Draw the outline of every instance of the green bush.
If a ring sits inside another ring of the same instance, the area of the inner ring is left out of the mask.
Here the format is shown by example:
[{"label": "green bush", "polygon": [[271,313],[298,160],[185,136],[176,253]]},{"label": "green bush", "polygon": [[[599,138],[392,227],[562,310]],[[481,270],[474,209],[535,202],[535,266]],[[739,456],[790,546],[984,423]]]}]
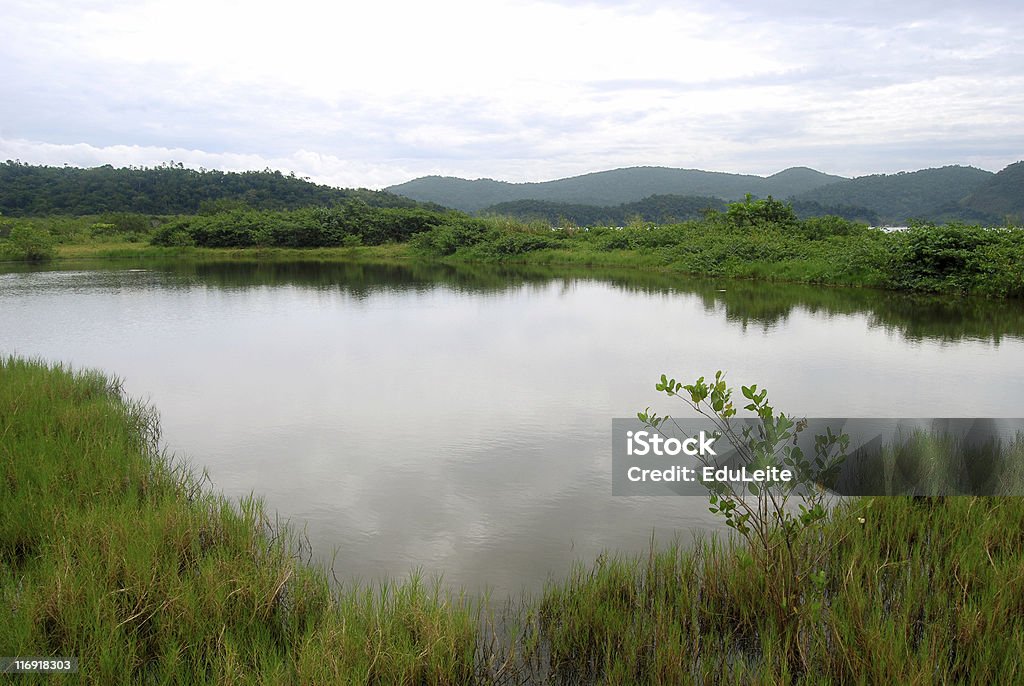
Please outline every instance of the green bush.
[{"label": "green bush", "polygon": [[50,260],[56,255],[53,238],[48,230],[28,225],[19,225],[12,228],[9,236],[7,252],[8,256],[13,259],[36,262]]},{"label": "green bush", "polygon": [[992,263],[989,249],[1000,243],[1000,235],[987,229],[955,223],[939,226],[918,222],[905,231],[893,235],[894,249],[890,267],[891,280],[899,287],[926,291],[952,290],[968,292],[978,285],[979,278],[987,274]]},{"label": "green bush", "polygon": [[552,247],[554,243],[551,239],[539,235],[527,233],[510,233],[499,237],[490,245],[495,255],[504,256],[518,255],[533,251]]},{"label": "green bush", "polygon": [[845,236],[859,233],[867,227],[865,226],[835,215],[828,215],[824,216],[811,217],[801,221],[799,225],[799,233],[812,240],[820,240],[832,236]]},{"label": "green bush", "polygon": [[458,249],[477,245],[496,235],[485,220],[465,218],[447,222],[432,229],[418,234],[411,241],[412,245],[426,254],[436,256],[446,256],[454,254]]},{"label": "green bush", "polygon": [[765,199],[756,200],[748,193],[744,201],[729,204],[726,212],[726,216],[731,224],[737,227],[751,226],[764,223],[774,224],[778,226],[792,226],[797,224],[798,220],[791,204],[776,200],[769,196]]},{"label": "green bush", "polygon": [[375,208],[359,200],[351,200],[340,206],[309,208],[292,211],[264,211],[242,208],[219,213],[182,218],[160,228],[151,239],[154,245],[181,245],[181,234],[185,233],[192,244],[203,247],[288,247],[292,248],[373,245],[408,240],[418,234],[426,232],[452,219],[451,213],[433,212],[416,208]]},{"label": "green bush", "polygon": [[636,242],[634,238],[634,232],[630,229],[614,229],[610,232],[602,235],[596,239],[595,245],[598,249],[606,251],[617,250],[629,250],[636,247]]}]

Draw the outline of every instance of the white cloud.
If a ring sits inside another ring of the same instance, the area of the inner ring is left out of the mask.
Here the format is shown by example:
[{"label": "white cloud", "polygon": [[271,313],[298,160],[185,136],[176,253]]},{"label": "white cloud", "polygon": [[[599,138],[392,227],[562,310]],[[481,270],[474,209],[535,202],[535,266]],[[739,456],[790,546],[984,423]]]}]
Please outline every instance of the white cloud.
[{"label": "white cloud", "polygon": [[999,3],[945,3],[942,7],[866,5],[855,10],[822,9],[819,3],[704,5],[677,3],[573,3],[449,0],[434,3],[214,2],[207,0],[41,3],[12,0],[0,12],[0,153],[29,162],[151,164],[174,159],[190,165],[228,169],[278,167],[325,182],[375,187],[429,172],[534,181],[616,166],[655,164],[762,173],[799,163],[846,175],[965,162],[965,150],[995,169],[1024,156],[1019,131],[1024,131],[1024,53],[1015,40],[1024,26],[1020,13]]}]

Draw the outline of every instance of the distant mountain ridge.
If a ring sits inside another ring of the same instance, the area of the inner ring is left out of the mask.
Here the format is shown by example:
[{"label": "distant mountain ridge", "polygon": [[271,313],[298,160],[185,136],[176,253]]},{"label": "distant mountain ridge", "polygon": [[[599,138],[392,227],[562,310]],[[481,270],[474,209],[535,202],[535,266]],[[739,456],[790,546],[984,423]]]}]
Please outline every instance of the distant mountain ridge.
[{"label": "distant mountain ridge", "polygon": [[742,199],[746,194],[790,200],[807,214],[843,209],[842,214],[874,223],[903,224],[915,219],[941,222],[954,220],[990,224],[1024,219],[1024,162],[1017,162],[997,174],[973,167],[953,165],[940,168],[848,178],[827,174],[805,167],[792,167],[767,177],[662,167],[634,167],[598,172],[546,182],[512,183],[488,179],[470,180],[451,177],[429,176],[388,187],[387,191],[422,202],[432,202],[469,212],[491,210],[540,215],[566,211],[570,205],[578,216],[600,214],[598,208],[611,208],[647,200],[653,196],[699,196],[727,201]]},{"label": "distant mountain ridge", "polygon": [[416,200],[432,202],[469,212],[475,212],[493,205],[520,200],[537,200],[588,205],[611,206],[638,201],[653,195],[702,196],[733,200],[741,199],[748,193],[760,196],[790,197],[846,178],[827,174],[804,167],[794,167],[768,177],[663,167],[633,167],[591,173],[547,182],[513,183],[488,179],[468,180],[452,177],[429,176],[388,187],[386,191]]}]

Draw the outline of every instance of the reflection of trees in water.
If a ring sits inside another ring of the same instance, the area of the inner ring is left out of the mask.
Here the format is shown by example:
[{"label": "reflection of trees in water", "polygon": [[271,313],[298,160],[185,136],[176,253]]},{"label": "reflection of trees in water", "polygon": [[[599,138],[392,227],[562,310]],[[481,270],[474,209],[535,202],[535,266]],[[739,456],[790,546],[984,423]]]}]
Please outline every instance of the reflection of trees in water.
[{"label": "reflection of trees in water", "polygon": [[1003,337],[1024,338],[1024,302],[1011,300],[998,301],[979,298],[909,294],[875,290],[742,281],[727,282],[720,282],[711,287],[688,285],[683,288],[698,293],[707,308],[724,307],[727,319],[744,325],[753,324],[769,327],[785,321],[795,309],[827,316],[863,314],[868,317],[869,326],[882,328],[910,340],[932,339],[953,342],[967,339],[988,340],[998,343]]},{"label": "reflection of trees in water", "polygon": [[698,297],[707,311],[723,310],[727,320],[743,326],[758,326],[768,329],[785,322],[795,310],[828,316],[864,314],[872,327],[880,327],[910,340],[930,339],[950,342],[971,339],[999,342],[1003,337],[1024,338],[1024,302],[951,296],[914,295],[868,289],[814,286],[758,281],[689,278],[668,273],[631,269],[517,266],[486,264],[455,265],[420,262],[384,263],[346,262],[230,262],[178,262],[159,264],[158,268],[179,274],[188,282],[224,288],[288,285],[325,289],[341,289],[355,299],[362,299],[377,291],[430,291],[439,285],[471,293],[497,293],[528,285],[545,288],[555,281],[567,286],[575,279],[608,283],[628,292],[689,295]]}]

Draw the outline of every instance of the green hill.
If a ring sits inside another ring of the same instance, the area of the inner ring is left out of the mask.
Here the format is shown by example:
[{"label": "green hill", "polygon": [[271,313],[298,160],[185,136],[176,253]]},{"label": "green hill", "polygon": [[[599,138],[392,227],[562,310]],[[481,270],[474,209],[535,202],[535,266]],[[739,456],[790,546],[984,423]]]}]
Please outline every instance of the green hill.
[{"label": "green hill", "polygon": [[1009,219],[1017,223],[1024,222],[1024,160],[1008,166],[973,191],[961,204],[966,208],[995,216],[1001,219]]},{"label": "green hill", "polygon": [[704,196],[730,200],[742,199],[748,193],[758,196],[788,197],[843,179],[806,168],[792,168],[768,177],[660,167],[633,167],[592,173],[553,181],[533,183],[511,183],[488,179],[468,180],[451,177],[427,176],[389,187],[385,190],[419,201],[433,202],[465,211],[475,212],[497,204],[521,200],[535,200],[584,205],[611,206],[638,201],[653,195]]},{"label": "green hill", "polygon": [[23,216],[57,214],[86,215],[114,212],[131,212],[149,214],[192,214],[207,208],[227,203],[242,204],[256,209],[283,210],[311,206],[330,206],[356,198],[376,207],[410,207],[418,205],[415,201],[381,191],[342,189],[312,183],[304,179],[270,170],[237,173],[206,170],[198,171],[171,164],[152,168],[115,168],[110,165],[92,168],[36,166],[8,161],[0,166],[0,213],[11,216]]},{"label": "green hill", "polygon": [[903,224],[912,219],[946,220],[957,219],[986,222],[989,218],[976,212],[965,211],[960,203],[995,176],[992,172],[971,167],[947,166],[946,167],[887,175],[872,175],[839,181],[796,195],[794,200],[818,203],[822,205],[847,205],[865,208],[875,213],[883,223]]}]

